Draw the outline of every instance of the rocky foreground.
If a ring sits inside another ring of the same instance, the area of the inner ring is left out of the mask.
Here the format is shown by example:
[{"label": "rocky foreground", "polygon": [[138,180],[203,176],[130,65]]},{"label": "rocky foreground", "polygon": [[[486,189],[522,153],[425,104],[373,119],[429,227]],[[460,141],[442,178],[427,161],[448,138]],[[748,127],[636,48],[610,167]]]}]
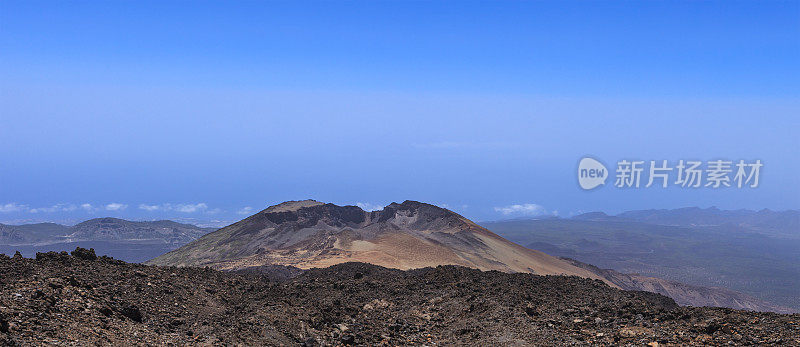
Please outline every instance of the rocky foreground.
[{"label": "rocky foreground", "polygon": [[121,262],[79,249],[71,255],[64,253],[39,254],[37,259],[0,256],[0,345],[176,344],[311,345],[567,345],[571,344],[668,345],[704,344],[719,345],[800,345],[800,315],[785,315],[716,308],[679,307],[667,297],[652,293],[623,291],[609,287],[601,281],[575,277],[489,272],[454,266],[399,271],[361,263],[347,263],[300,273],[291,269],[267,268],[261,273],[233,273],[197,268],[156,267]]}]

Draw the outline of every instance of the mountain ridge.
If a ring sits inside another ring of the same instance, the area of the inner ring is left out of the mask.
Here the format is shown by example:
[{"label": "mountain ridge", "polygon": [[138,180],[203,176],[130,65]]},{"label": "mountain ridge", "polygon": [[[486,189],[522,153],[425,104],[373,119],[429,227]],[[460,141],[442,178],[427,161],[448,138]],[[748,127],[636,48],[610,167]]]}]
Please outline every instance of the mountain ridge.
[{"label": "mountain ridge", "polygon": [[739,292],[724,288],[699,286],[648,276],[643,276],[639,274],[628,274],[609,269],[604,269],[569,258],[562,258],[578,266],[585,268],[604,277],[624,290],[654,292],[672,298],[679,305],[722,307],[727,307],[755,311],[791,314],[800,312],[794,309],[773,304]]},{"label": "mountain ridge", "polygon": [[792,210],[774,211],[769,209],[753,210],[745,209],[723,210],[713,206],[708,208],[688,207],[673,209],[651,209],[626,211],[615,215],[609,215],[603,212],[590,212],[581,214],[570,218],[578,220],[613,221],[636,221],[659,225],[682,226],[711,226],[732,225],[744,227],[781,236],[800,237],[800,210]]},{"label": "mountain ridge", "polygon": [[69,242],[92,241],[119,241],[160,240],[181,245],[197,238],[208,232],[215,230],[215,228],[204,228],[189,224],[181,223],[169,220],[141,221],[133,221],[111,217],[100,217],[87,220],[71,226],[53,223],[38,223],[18,225],[12,225],[0,224],[0,244],[13,246],[24,245],[36,245]]},{"label": "mountain ridge", "polygon": [[[605,269],[613,269],[624,274],[642,274],[641,282],[653,282],[648,278],[656,278],[706,288],[726,288],[771,304],[800,311],[798,295],[800,271],[797,266],[800,256],[796,253],[800,244],[800,239],[780,235],[791,232],[761,232],[734,225],[708,226],[672,226],[653,224],[634,220],[610,219],[604,220],[596,218],[603,216],[597,213],[592,220],[560,219],[513,221],[484,223],[486,227],[513,241],[555,256],[570,258]],[[753,303],[769,311],[769,307],[750,299],[737,301],[743,305],[732,302],[734,308],[749,308]],[[702,304],[704,300],[696,300],[693,304]],[[679,286],[672,286],[680,292]],[[682,299],[673,296],[678,302]]]},{"label": "mountain ridge", "polygon": [[392,203],[380,210],[368,212],[356,206],[342,206],[310,200],[285,202],[265,209],[251,216],[147,262],[152,265],[187,266],[207,266],[217,269],[237,271],[256,271],[263,266],[285,266],[303,269],[324,268],[341,263],[355,261],[404,270],[443,265],[458,265],[484,270],[497,270],[505,272],[526,272],[538,274],[564,274],[602,280],[613,287],[654,292],[670,296],[682,304],[699,306],[710,305],[762,311],[787,312],[793,311],[733,291],[689,285],[657,278],[606,270],[571,259],[554,257],[514,243],[452,211],[429,204],[408,200],[401,203]]},{"label": "mountain ridge", "polygon": [[324,267],[348,261],[358,261],[400,269],[409,269],[441,265],[459,265],[485,270],[498,270],[508,272],[527,272],[541,274],[565,274],[604,280],[600,276],[551,256],[513,243],[454,212],[434,205],[408,200],[401,203],[391,203],[381,210],[369,212],[355,206],[341,206],[308,200],[283,203],[272,206],[229,226],[204,236],[182,247],[147,262],[154,265],[209,266],[220,269],[232,270],[267,264],[288,265],[301,268]]},{"label": "mountain ridge", "polygon": [[[301,240],[291,237],[298,230],[307,238],[309,231],[322,222],[324,237],[308,240],[295,245],[302,248],[278,250],[265,247],[243,248],[244,252],[240,254],[231,253],[232,259],[206,259],[215,267],[230,270],[259,271],[262,266],[278,266],[325,267],[347,261],[376,262],[382,266],[405,269],[447,264],[510,272],[538,272],[514,263],[513,257],[502,257],[506,253],[529,255],[525,259],[553,260],[551,256],[532,249],[542,249],[553,255],[563,256],[564,252],[553,251],[553,245],[543,243],[540,248],[531,243],[527,249],[512,242],[454,212],[432,205],[410,200],[390,204],[378,211],[367,211],[355,206],[339,206],[312,200],[286,201],[272,206],[228,226],[241,229],[230,235],[231,241],[239,236],[263,232],[258,224],[270,223],[274,224],[293,223],[295,227],[284,230],[272,230],[273,241],[272,248],[292,245]],[[40,238],[48,232],[60,235],[60,240],[78,239],[142,241],[158,237],[159,243],[168,242],[172,245],[157,253],[140,245],[134,246],[150,252],[150,258],[141,252],[140,262],[172,250],[204,235],[209,229],[167,220],[153,221],[129,221],[117,218],[105,217],[85,221],[70,227],[52,223],[40,223],[17,226],[0,224],[0,244],[9,237],[33,230]],[[652,291],[672,297],[679,303],[698,306],[710,305],[778,312],[792,312],[785,308],[733,291],[705,286],[695,286],[660,278],[602,269],[593,265],[568,259],[575,267],[591,272],[571,274],[605,280],[609,284],[623,289]],[[594,212],[571,218],[576,221],[602,221],[647,223],[641,221]],[[478,246],[479,250],[489,249],[499,244],[503,251],[488,257],[482,257],[463,252],[465,248]],[[159,228],[182,228],[192,228],[194,233],[172,235],[158,232]],[[538,269],[540,274],[570,273],[557,268]],[[358,229],[369,223],[384,223],[379,227],[373,225],[365,230]],[[410,256],[420,261],[409,262],[401,258]],[[86,246],[103,248],[103,244],[91,243]],[[586,240],[583,247],[598,247]],[[663,210],[640,210],[655,214]],[[202,266],[209,265],[201,262],[187,265]],[[698,208],[680,209],[689,211],[704,210]],[[387,244],[400,245],[387,250]],[[744,210],[746,215],[757,212]],[[430,254],[445,255],[437,258]],[[63,245],[75,247],[73,243]]]}]

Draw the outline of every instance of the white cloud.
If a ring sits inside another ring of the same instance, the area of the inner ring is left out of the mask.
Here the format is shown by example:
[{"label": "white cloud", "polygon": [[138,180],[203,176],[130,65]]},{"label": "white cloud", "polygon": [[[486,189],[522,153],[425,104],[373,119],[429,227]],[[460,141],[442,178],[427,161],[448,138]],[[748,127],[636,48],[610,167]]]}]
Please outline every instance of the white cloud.
[{"label": "white cloud", "polygon": [[384,206],[377,204],[366,203],[362,202],[359,202],[355,205],[366,211],[375,211],[382,210]]},{"label": "white cloud", "polygon": [[108,203],[110,204],[105,205],[105,209],[109,211],[120,211],[125,209],[129,206],[128,205],[119,203]]},{"label": "white cloud", "polygon": [[529,203],[523,204],[515,204],[507,206],[501,207],[495,207],[494,210],[508,216],[509,215],[538,216],[541,215],[548,214],[547,210],[541,206],[537,204]]},{"label": "white cloud", "polygon": [[[95,206],[90,203],[76,204],[59,203],[51,206],[31,208],[27,205],[12,203],[0,204],[0,213],[22,212],[35,213],[71,212],[80,210],[91,213],[99,211],[122,211],[127,209],[129,205],[123,203],[113,202],[103,205]],[[218,208],[211,209],[206,203],[172,204],[167,203],[163,204],[147,204],[143,203],[138,205],[138,209],[149,212],[160,211],[174,211],[184,213],[194,213],[217,214],[225,211]]]},{"label": "white cloud", "polygon": [[0,205],[0,212],[6,213],[11,212],[16,212],[23,211],[28,209],[28,205],[22,205],[14,203],[7,203],[4,205]]},{"label": "white cloud", "polygon": [[153,204],[140,204],[138,208],[149,212],[158,211],[174,211],[178,212],[187,213],[205,212],[211,214],[222,212],[222,210],[216,208],[209,210],[208,205],[204,203],[188,204],[174,204],[166,203],[161,205]]},{"label": "white cloud", "polygon": [[195,204],[179,204],[174,206],[174,210],[185,213],[192,213],[204,210],[205,210],[209,207],[204,203],[199,203]]},{"label": "white cloud", "polygon": [[58,206],[53,205],[55,206],[49,207],[45,207],[33,208],[28,211],[31,213],[41,213],[39,212],[45,213],[49,212],[50,213],[55,212],[59,210],[58,207]]},{"label": "white cloud", "polygon": [[239,220],[232,220],[210,219],[201,219],[193,217],[172,217],[171,220],[181,223],[190,224],[200,227],[213,227],[218,228],[230,225],[238,221]]},{"label": "white cloud", "polygon": [[77,206],[73,204],[65,204],[57,204],[49,207],[45,207],[33,208],[29,209],[28,212],[33,213],[38,213],[42,212],[42,213],[65,212],[70,212],[76,210]]},{"label": "white cloud", "polygon": [[253,211],[253,207],[247,206],[237,211],[237,214],[244,215],[248,215],[252,213]]},{"label": "white cloud", "polygon": [[160,209],[160,206],[158,205],[154,205],[140,204],[138,208],[142,210],[149,211],[156,211]]}]

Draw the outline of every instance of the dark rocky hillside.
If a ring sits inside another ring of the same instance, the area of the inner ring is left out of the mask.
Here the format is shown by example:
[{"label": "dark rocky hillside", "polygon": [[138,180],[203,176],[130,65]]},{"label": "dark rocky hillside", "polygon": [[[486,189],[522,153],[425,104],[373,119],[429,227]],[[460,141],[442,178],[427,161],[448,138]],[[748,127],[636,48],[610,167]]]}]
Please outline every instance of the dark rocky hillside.
[{"label": "dark rocky hillside", "polygon": [[10,225],[0,224],[0,244],[30,244],[44,242],[59,242],[64,240],[69,231],[69,227],[53,223],[35,223],[37,224],[15,225]]},{"label": "dark rocky hillside", "polygon": [[403,270],[444,265],[460,265],[479,269],[541,274],[564,274],[604,280],[601,276],[558,258],[512,243],[456,213],[434,205],[408,200],[401,203],[393,203],[378,211],[365,211],[355,206],[342,206],[310,200],[286,202],[272,206],[235,223],[208,234],[182,247],[148,261],[147,265],[176,266],[207,266],[222,270],[234,270],[267,265],[283,265],[301,268],[322,268],[345,262],[361,262]]},{"label": "dark rocky hillside", "polygon": [[26,245],[89,241],[131,241],[154,240],[179,246],[194,240],[207,233],[214,231],[214,228],[203,228],[188,224],[184,224],[168,220],[152,221],[131,221],[115,218],[106,217],[88,220],[73,226],[67,226],[51,223],[45,223],[21,225],[8,225],[0,224],[0,245]]},{"label": "dark rocky hillside", "polygon": [[[485,227],[512,241],[551,255],[570,258],[605,269],[613,269],[624,274],[633,274],[708,288],[725,288],[771,304],[765,305],[738,295],[729,295],[723,292],[714,293],[720,300],[692,295],[685,297],[671,296],[680,302],[691,302],[695,307],[714,303],[756,310],[774,310],[773,305],[800,312],[800,241],[798,229],[784,229],[783,234],[795,234],[792,238],[780,236],[775,232],[766,233],[736,225],[674,226],[621,220],[618,216],[606,221],[600,213],[589,214],[589,220],[563,219],[498,221],[483,223]],[[676,288],[670,292],[679,293],[683,291]],[[616,281],[623,289],[628,287]]]},{"label": "dark rocky hillside", "polygon": [[249,275],[198,268],[154,267],[95,257],[93,252],[77,251],[71,255],[55,253],[41,254],[35,259],[0,257],[0,345],[76,344],[155,345],[171,344],[316,345],[435,345],[556,345],[621,344],[625,345],[698,344],[725,345],[800,344],[800,315],[785,315],[716,308],[678,307],[671,299],[654,293],[625,291],[609,287],[601,281],[571,276],[542,276],[520,273],[484,272],[454,265],[407,271],[396,270],[360,263],[348,263],[298,273],[286,268],[265,267]]},{"label": "dark rocky hillside", "polygon": [[0,254],[12,255],[17,251],[28,257],[34,256],[38,252],[57,251],[70,251],[77,247],[97,249],[103,253],[130,262],[142,262],[172,250],[215,230],[214,228],[205,228],[166,220],[154,221],[131,221],[107,217],[88,220],[73,226],[67,226],[51,223],[45,223],[21,225],[0,225]]}]

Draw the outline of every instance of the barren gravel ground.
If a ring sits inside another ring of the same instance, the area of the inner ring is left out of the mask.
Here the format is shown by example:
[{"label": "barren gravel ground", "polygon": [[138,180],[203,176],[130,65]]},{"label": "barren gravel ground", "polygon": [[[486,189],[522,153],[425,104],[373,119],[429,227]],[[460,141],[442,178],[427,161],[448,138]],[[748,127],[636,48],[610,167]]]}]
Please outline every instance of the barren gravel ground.
[{"label": "barren gravel ground", "polygon": [[573,277],[487,272],[452,266],[406,271],[392,270],[362,263],[348,263],[297,274],[291,271],[241,274],[196,268],[159,267],[130,264],[102,257],[92,260],[94,254],[83,252],[74,256],[53,253],[40,255],[38,260],[0,256],[0,345],[111,345],[230,345],[575,345],[598,344],[633,345],[676,345],[699,344],[722,345],[800,345],[800,315],[784,315],[713,308],[678,307],[671,299],[656,294],[616,290],[598,281]]}]

